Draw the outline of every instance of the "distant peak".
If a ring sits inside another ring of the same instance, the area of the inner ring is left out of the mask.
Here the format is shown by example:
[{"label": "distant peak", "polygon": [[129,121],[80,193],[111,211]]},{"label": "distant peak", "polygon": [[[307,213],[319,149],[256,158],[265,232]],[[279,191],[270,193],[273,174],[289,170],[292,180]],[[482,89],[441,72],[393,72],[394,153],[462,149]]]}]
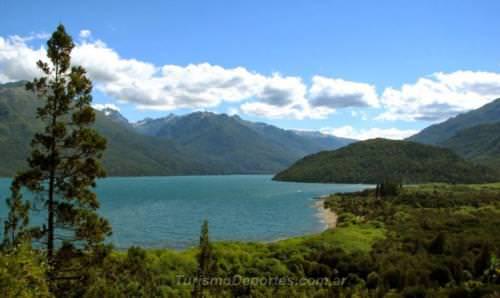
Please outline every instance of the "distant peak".
[{"label": "distant peak", "polygon": [[128,119],[123,116],[118,109],[114,106],[96,107],[94,105],[94,109],[101,111],[108,118],[115,122],[125,124],[129,124],[129,123]]},{"label": "distant peak", "polygon": [[172,113],[169,113],[169,114],[163,117],[156,118],[148,117],[145,118],[134,123],[132,124],[135,126],[137,126],[146,125],[150,123],[154,123],[167,122],[179,117]]}]

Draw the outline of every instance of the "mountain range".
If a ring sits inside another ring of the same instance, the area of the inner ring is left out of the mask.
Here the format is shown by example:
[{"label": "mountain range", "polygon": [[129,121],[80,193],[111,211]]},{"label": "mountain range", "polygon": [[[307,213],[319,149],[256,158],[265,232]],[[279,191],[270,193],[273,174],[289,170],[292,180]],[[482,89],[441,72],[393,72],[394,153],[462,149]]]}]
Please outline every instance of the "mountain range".
[{"label": "mountain range", "polygon": [[[104,157],[104,164],[110,176],[167,175],[228,174],[274,173],[285,168],[301,157],[318,151],[335,149],[355,141],[317,133],[286,130],[263,123],[257,123],[244,120],[237,116],[207,112],[197,112],[181,116],[171,115],[157,119],[146,119],[132,124],[117,111],[109,108],[97,112],[95,128],[108,139],[108,148]],[[11,176],[18,170],[26,166],[26,158],[29,151],[29,143],[34,133],[42,128],[42,124],[34,115],[39,102],[33,94],[24,89],[24,82],[0,84],[0,176]]]},{"label": "mountain range", "polygon": [[[305,156],[323,151],[334,150],[353,143],[354,140],[327,135],[314,131],[285,130],[265,123],[247,121],[237,116],[207,112],[196,112],[181,116],[172,114],[156,119],[148,118],[131,124],[118,110],[107,108],[97,112],[96,129],[108,139],[108,147],[104,159],[104,164],[110,176],[171,175],[277,173]],[[406,140],[408,141],[448,148],[464,158],[481,165],[500,168],[500,98],[480,108],[449,119],[441,123],[432,125]],[[34,133],[42,128],[42,124],[34,115],[39,102],[33,94],[25,90],[23,82],[0,84],[0,176],[10,176],[26,165],[26,157],[29,151],[29,143]]]}]

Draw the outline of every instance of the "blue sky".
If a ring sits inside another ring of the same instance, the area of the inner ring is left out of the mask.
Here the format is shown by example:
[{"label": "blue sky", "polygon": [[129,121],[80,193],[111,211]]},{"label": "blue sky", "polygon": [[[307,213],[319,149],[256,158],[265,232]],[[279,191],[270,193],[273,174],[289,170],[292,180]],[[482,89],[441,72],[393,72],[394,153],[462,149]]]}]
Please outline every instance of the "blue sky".
[{"label": "blue sky", "polygon": [[[29,62],[25,50],[38,51],[46,40],[32,37],[39,34],[52,32],[61,21],[82,47],[79,60],[87,67],[96,84],[95,103],[116,105],[131,120],[199,110],[237,113],[246,119],[263,121],[287,128],[320,129],[326,132],[363,138],[374,136],[400,137],[464,111],[472,109],[500,96],[500,1],[366,1],[149,1],[145,4],[138,1],[49,1],[15,1],[1,0],[0,5],[0,35],[3,39],[3,56],[0,42],[0,80],[6,81],[24,77],[19,73],[14,73],[15,65]],[[135,75],[127,65],[142,70],[132,59],[149,72],[148,64],[154,68],[149,75]],[[100,75],[104,71],[125,72],[120,79]],[[115,64],[105,66],[109,53],[118,57]],[[94,65],[88,60],[102,54],[101,63]],[[165,64],[178,67],[161,72]],[[12,36],[23,37],[22,41],[13,41]],[[238,86],[227,87],[230,82],[237,82]],[[16,50],[16,59],[11,57]],[[204,62],[211,67],[202,67]]]}]

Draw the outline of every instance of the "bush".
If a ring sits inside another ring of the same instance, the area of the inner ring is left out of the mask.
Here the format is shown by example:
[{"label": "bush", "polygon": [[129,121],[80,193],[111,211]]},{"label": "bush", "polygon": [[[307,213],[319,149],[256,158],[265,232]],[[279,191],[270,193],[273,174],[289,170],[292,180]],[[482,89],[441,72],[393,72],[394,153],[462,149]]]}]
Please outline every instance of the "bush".
[{"label": "bush", "polygon": [[378,274],[376,272],[372,272],[368,275],[366,285],[368,289],[375,289],[379,286],[380,282],[380,278]]},{"label": "bush", "polygon": [[46,271],[46,267],[40,255],[26,245],[21,245],[8,251],[0,252],[0,292],[2,296],[7,298],[24,297],[53,297],[50,293],[45,279]]},{"label": "bush", "polygon": [[407,288],[403,293],[403,297],[406,298],[423,298],[427,297],[426,290],[425,288],[421,287],[409,287],[411,288]]},{"label": "bush", "polygon": [[401,273],[399,269],[394,268],[390,268],[382,274],[384,283],[385,286],[390,289],[400,289],[402,285],[401,282]]},{"label": "bush", "polygon": [[447,283],[451,281],[451,276],[450,272],[447,267],[439,265],[436,265],[432,270],[430,275],[430,279],[436,282],[441,286],[445,286]]}]

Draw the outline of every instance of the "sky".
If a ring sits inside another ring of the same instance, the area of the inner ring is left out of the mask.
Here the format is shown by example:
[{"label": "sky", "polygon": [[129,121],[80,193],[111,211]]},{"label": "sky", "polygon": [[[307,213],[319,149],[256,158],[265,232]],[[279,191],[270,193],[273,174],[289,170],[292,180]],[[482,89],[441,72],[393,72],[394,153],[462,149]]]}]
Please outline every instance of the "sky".
[{"label": "sky", "polygon": [[316,130],[340,136],[362,139],[381,137],[400,139],[415,133],[429,125],[481,106],[500,96],[500,1],[297,1],[130,1],[50,1],[0,0],[0,83],[33,78],[39,74],[35,66],[35,60],[45,59],[45,43],[58,24],[62,23],[74,38],[73,64],[84,66],[94,83],[94,103],[97,108],[110,107],[117,109],[131,121],[199,111],[233,114],[252,121],[261,121],[289,129]]}]

